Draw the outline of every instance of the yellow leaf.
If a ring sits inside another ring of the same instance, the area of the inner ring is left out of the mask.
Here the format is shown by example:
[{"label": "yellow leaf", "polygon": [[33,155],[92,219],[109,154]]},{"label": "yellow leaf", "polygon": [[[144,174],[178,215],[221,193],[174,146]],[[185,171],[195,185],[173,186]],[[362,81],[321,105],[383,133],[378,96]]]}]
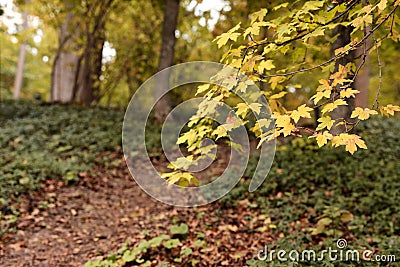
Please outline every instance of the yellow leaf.
[{"label": "yellow leaf", "polygon": [[236,113],[237,115],[242,117],[243,118],[245,117],[249,109],[248,105],[244,103],[240,103],[236,106],[237,110]]},{"label": "yellow leaf", "polygon": [[324,91],[318,92],[310,99],[314,99],[314,104],[316,104],[323,98],[330,98],[331,94],[331,91],[330,90],[326,90]]},{"label": "yellow leaf", "polygon": [[250,15],[251,19],[251,24],[252,24],[257,20],[262,21],[267,13],[268,11],[268,10],[264,8],[260,10],[256,12],[255,12]]},{"label": "yellow leaf", "polygon": [[316,138],[318,146],[321,147],[326,144],[327,144],[327,141],[332,139],[333,135],[326,131],[324,132],[323,133],[323,134],[318,133]]},{"label": "yellow leaf", "polygon": [[[358,17],[352,21],[352,26],[356,27],[360,26],[363,22],[363,20],[364,22],[363,17]],[[337,56],[336,52],[335,50],[335,53]]]},{"label": "yellow leaf", "polygon": [[380,107],[380,111],[382,115],[383,115],[390,116],[388,115],[394,116],[394,112],[399,112],[400,110],[400,106],[394,105],[388,104],[390,105]]},{"label": "yellow leaf", "polygon": [[194,143],[194,142],[197,138],[196,130],[192,129],[187,132],[185,132],[182,136],[178,138],[177,143],[178,144],[182,144],[186,142],[187,142],[189,146]]},{"label": "yellow leaf", "polygon": [[323,98],[329,98],[331,95],[332,88],[329,81],[325,79],[320,79],[322,80],[319,80],[320,85],[317,89],[317,93],[310,99],[314,99],[314,103],[316,104]]},{"label": "yellow leaf", "polygon": [[284,127],[283,127],[282,131],[285,137],[291,134],[291,132],[295,129],[297,128],[291,123],[288,124]]},{"label": "yellow leaf", "polygon": [[351,82],[351,80],[347,79],[346,78],[347,75],[349,71],[349,69],[342,65],[339,65],[339,67],[338,71],[330,75],[330,79],[332,79],[333,80],[331,84],[331,86],[335,86],[339,84],[342,84],[346,82]]},{"label": "yellow leaf", "polygon": [[183,169],[187,170],[189,167],[195,163],[193,159],[193,155],[189,155],[188,157],[180,157],[176,160],[168,165],[168,168],[175,169]]},{"label": "yellow leaf", "polygon": [[177,171],[175,172],[169,173],[165,173],[161,176],[164,178],[166,178],[168,183],[170,184],[174,184],[179,181],[181,177],[181,173]]},{"label": "yellow leaf", "polygon": [[255,23],[251,25],[253,26],[247,28],[244,33],[244,35],[243,33],[244,38],[248,35],[250,34],[255,35],[259,35],[260,31],[260,27],[265,26],[268,24],[265,22],[255,22]]},{"label": "yellow leaf", "polygon": [[302,8],[302,10],[307,10],[305,11],[313,10],[317,10],[324,6],[324,1],[307,1]]},{"label": "yellow leaf", "polygon": [[332,103],[330,103],[326,104],[322,110],[322,114],[325,114],[326,112],[330,112],[332,111],[340,105],[347,105],[347,103],[342,99],[338,99],[336,100]]},{"label": "yellow leaf", "polygon": [[351,89],[351,88],[348,89],[340,91],[340,97],[342,98],[346,98],[355,97],[355,93],[356,94],[360,93],[360,91]]},{"label": "yellow leaf", "polygon": [[281,8],[287,7],[289,3],[287,2],[284,3],[279,5],[278,5],[273,8],[273,10],[277,10]]},{"label": "yellow leaf", "polygon": [[320,79],[319,82],[320,84],[318,88],[317,87],[317,91],[332,90],[332,88],[329,81],[325,79]]},{"label": "yellow leaf", "polygon": [[244,63],[241,69],[243,71],[253,71],[254,69],[254,65],[255,67],[256,61],[262,60],[260,59],[264,58],[260,55],[256,55],[258,56],[251,57],[246,63]]},{"label": "yellow leaf", "polygon": [[249,105],[250,109],[257,114],[260,114],[261,108],[262,105],[259,103],[253,103]]},{"label": "yellow leaf", "polygon": [[351,153],[351,154],[355,154],[354,153],[357,149],[357,148],[354,141],[350,140],[349,140],[346,145],[345,148],[345,150]]},{"label": "yellow leaf", "polygon": [[289,115],[285,115],[287,114],[283,115],[275,115],[275,123],[277,127],[279,127],[283,128],[288,125],[289,125],[291,120]]},{"label": "yellow leaf", "polygon": [[342,133],[342,134],[333,137],[332,142],[332,144],[336,147],[341,145],[345,145],[345,150],[351,153],[352,155],[357,150],[357,146],[363,149],[367,149],[367,146],[366,146],[364,141],[360,138],[360,136],[353,134]]},{"label": "yellow leaf", "polygon": [[252,128],[254,132],[255,131],[261,131],[261,130],[263,127],[268,128],[270,126],[271,122],[271,120],[267,119],[260,119],[254,124],[256,125]]},{"label": "yellow leaf", "polygon": [[237,41],[237,38],[241,35],[238,33],[231,33],[227,32],[222,34],[214,40],[218,40],[217,41],[218,48],[220,48],[226,44],[229,40],[231,40],[235,42]]},{"label": "yellow leaf", "polygon": [[326,117],[319,118],[318,121],[319,123],[320,121],[320,123],[316,129],[316,131],[323,130],[321,129],[327,128],[329,131],[334,124],[335,122],[336,121],[332,119],[328,116],[324,116]]},{"label": "yellow leaf", "polygon": [[275,89],[278,84],[286,80],[284,77],[276,76],[271,78],[270,77],[269,83],[271,84],[271,88],[274,89]]},{"label": "yellow leaf", "polygon": [[258,70],[261,73],[265,72],[263,71],[266,70],[270,70],[276,67],[275,66],[273,63],[273,60],[264,60],[259,63]]},{"label": "yellow leaf", "polygon": [[227,136],[227,132],[226,128],[222,125],[221,125],[219,126],[218,126],[216,130],[213,131],[213,135],[217,137],[216,139],[218,139],[222,137]]},{"label": "yellow leaf", "polygon": [[[286,114],[282,115],[278,113],[274,113],[273,116],[275,120],[275,126],[281,128],[281,130],[276,132],[283,132],[284,136],[286,136],[290,135],[293,130],[297,128],[291,123],[291,119],[289,115]],[[279,134],[278,135],[279,137]]]},{"label": "yellow leaf", "polygon": [[378,114],[378,112],[374,110],[371,110],[367,108],[364,109],[357,106],[353,112],[352,111],[351,118],[355,118],[357,117],[361,120],[365,120],[367,119],[372,115]]},{"label": "yellow leaf", "polygon": [[218,48],[222,47],[224,45],[230,40],[236,42],[238,37],[240,36],[240,33],[235,33],[240,27],[240,23],[238,23],[238,24],[227,32],[222,34],[214,39],[213,41],[217,41]]},{"label": "yellow leaf", "polygon": [[386,8],[387,4],[387,0],[381,0],[378,4],[379,11],[380,10],[384,10]]},{"label": "yellow leaf", "polygon": [[287,94],[287,92],[285,91],[283,91],[277,94],[272,95],[268,98],[271,100],[282,98],[283,96]]},{"label": "yellow leaf", "polygon": [[300,118],[300,117],[307,118],[311,118],[310,112],[314,110],[313,109],[308,107],[306,107],[306,104],[302,104],[297,110],[292,111],[291,116],[291,117],[296,124]]},{"label": "yellow leaf", "polygon": [[209,89],[210,85],[211,84],[206,84],[198,86],[198,88],[196,94],[196,95],[201,93],[204,92]]}]

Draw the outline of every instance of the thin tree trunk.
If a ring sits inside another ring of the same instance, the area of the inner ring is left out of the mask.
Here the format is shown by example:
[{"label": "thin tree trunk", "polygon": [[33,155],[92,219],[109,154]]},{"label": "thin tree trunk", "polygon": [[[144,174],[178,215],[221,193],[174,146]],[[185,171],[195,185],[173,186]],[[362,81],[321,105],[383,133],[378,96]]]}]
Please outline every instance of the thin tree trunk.
[{"label": "thin tree trunk", "polygon": [[[27,42],[25,39],[24,42],[20,45],[19,56],[17,66],[17,70],[15,78],[13,95],[14,99],[19,100],[22,89],[24,72],[25,60],[26,56]],[[27,30],[28,26],[28,12],[24,10],[23,15],[23,20],[22,29],[23,31]]]},{"label": "thin tree trunk", "polygon": [[[158,66],[158,71],[161,71],[171,66],[173,62],[174,56],[175,43],[176,43],[175,31],[177,27],[177,23],[179,11],[179,6],[180,0],[165,0],[166,5],[164,14],[164,18],[162,30],[162,42]],[[155,95],[156,99],[164,95],[160,100],[155,107],[155,116],[157,121],[160,122],[164,121],[170,110],[170,103],[168,95],[163,94],[169,89],[169,84],[170,72],[164,71],[157,81],[155,88]]]},{"label": "thin tree trunk", "polygon": [[[74,38],[71,37],[77,35],[77,29],[73,25],[74,14],[70,12],[66,15],[66,21],[61,26],[59,40],[59,48],[54,60],[51,78],[52,78],[51,85],[51,102],[55,102],[64,103],[64,104],[73,102],[74,98],[74,90],[76,81],[75,78],[78,66],[79,56],[74,51]],[[75,31],[72,34],[72,29]]]},{"label": "thin tree trunk", "polygon": [[[335,120],[335,125],[331,128],[330,132],[334,135],[338,135],[342,133],[346,132],[346,125],[342,123],[338,125],[337,124],[344,121],[349,122],[351,121],[350,117],[351,113],[354,108],[355,104],[354,98],[346,98],[347,105],[341,105],[334,109],[331,113],[331,118]],[[338,25],[333,31],[333,35],[338,35],[337,39],[334,42],[331,47],[331,56],[334,57],[334,51],[339,48],[343,47],[350,43],[351,39],[350,34],[352,30],[351,27],[346,27],[342,25]],[[345,66],[349,63],[354,62],[354,54],[351,50],[347,55],[339,59],[335,63],[335,68],[334,72],[338,71],[340,65]],[[332,96],[334,99],[338,99],[340,88],[338,86]],[[353,77],[348,77],[346,78],[350,79]],[[354,87],[353,83],[350,87]]]},{"label": "thin tree trunk", "polygon": [[102,57],[104,44],[105,40],[104,23],[102,22],[103,25],[93,34],[87,34],[86,46],[83,57],[83,68],[81,72],[82,76],[81,77],[80,84],[78,92],[78,102],[88,106],[98,99],[100,87],[100,78],[102,71],[101,69],[102,65]]},{"label": "thin tree trunk", "polygon": [[[101,96],[100,91],[100,77],[102,73],[102,62],[104,45],[106,38],[105,33],[106,15],[109,14],[109,9],[114,0],[110,0],[106,2],[99,2],[98,13],[94,18],[93,27],[91,27],[91,22],[87,22],[85,31],[86,33],[86,42],[83,54],[83,63],[81,67],[79,82],[79,87],[77,95],[78,102],[87,106],[90,105],[96,101],[100,101]],[[94,5],[93,9],[98,9]]]}]

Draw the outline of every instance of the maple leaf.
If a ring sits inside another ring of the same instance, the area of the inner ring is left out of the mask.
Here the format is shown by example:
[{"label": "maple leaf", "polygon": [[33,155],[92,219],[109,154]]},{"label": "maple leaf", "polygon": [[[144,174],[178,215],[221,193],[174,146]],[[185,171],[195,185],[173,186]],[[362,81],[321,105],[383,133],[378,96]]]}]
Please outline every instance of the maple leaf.
[{"label": "maple leaf", "polygon": [[186,142],[187,142],[189,146],[194,143],[194,142],[197,138],[197,134],[195,130],[193,129],[190,130],[182,135],[182,136],[178,138],[177,143],[178,144],[182,144]]},{"label": "maple leaf", "polygon": [[327,90],[319,92],[318,92],[310,99],[314,99],[314,104],[316,104],[323,98],[329,98],[331,95],[331,90]]},{"label": "maple leaf", "polygon": [[275,89],[278,84],[286,80],[286,78],[284,77],[277,76],[275,77],[270,78],[269,82],[271,85],[271,89]]},{"label": "maple leaf", "polygon": [[341,134],[333,137],[332,142],[333,146],[337,147],[341,145],[345,145],[345,150],[351,153],[352,155],[357,150],[357,146],[364,149],[368,149],[364,142],[359,135],[343,133]]},{"label": "maple leaf", "polygon": [[261,73],[265,72],[263,71],[266,70],[270,70],[276,67],[275,66],[273,63],[273,60],[264,60],[259,63],[258,70]]},{"label": "maple leaf", "polygon": [[278,114],[280,115],[275,115],[275,123],[277,127],[279,127],[283,128],[288,125],[289,125],[291,120],[289,115],[282,115]]},{"label": "maple leaf", "polygon": [[268,98],[271,100],[277,99],[281,98],[287,94],[288,92],[283,91],[277,94],[272,95]]},{"label": "maple leaf", "polygon": [[256,128],[261,129],[263,127],[268,128],[270,126],[271,122],[271,120],[269,119],[258,119],[255,125],[255,127],[258,127]]},{"label": "maple leaf", "polygon": [[334,124],[335,122],[336,121],[332,119],[328,116],[324,116],[326,117],[319,118],[318,121],[319,123],[320,121],[320,123],[316,129],[316,131],[321,130],[325,128],[327,128],[329,131]]},{"label": "maple leaf", "polygon": [[360,91],[351,89],[351,88],[348,89],[340,91],[340,98],[346,98],[355,97],[355,93],[356,94],[360,93]]},{"label": "maple leaf", "polygon": [[218,139],[222,137],[227,136],[227,130],[223,125],[219,125],[216,130],[214,130],[212,134],[218,138],[215,139]]},{"label": "maple leaf", "polygon": [[285,137],[291,134],[291,132],[295,129],[297,128],[291,123],[290,123],[286,125],[284,125],[286,126],[282,128],[282,131]]},{"label": "maple leaf", "polygon": [[338,71],[332,74],[331,73],[330,79],[334,80],[332,81],[331,86],[335,86],[339,84],[342,84],[346,82],[350,82],[352,80],[346,79],[346,76],[349,71],[347,68],[342,65],[339,65],[339,67]]},{"label": "maple leaf", "polygon": [[215,39],[217,42],[218,48],[220,48],[226,44],[229,40],[236,42],[238,37],[240,36],[240,33],[232,33],[226,32],[228,33],[224,33]]},{"label": "maple leaf", "polygon": [[314,110],[313,109],[306,106],[306,104],[302,104],[304,105],[299,106],[297,110],[292,111],[291,115],[290,115],[292,119],[293,119],[296,124],[300,118],[300,117],[307,118],[311,118],[310,111]]},{"label": "maple leaf", "polygon": [[340,99],[335,100],[333,103],[330,103],[326,104],[322,110],[322,114],[327,113],[325,112],[330,112],[332,111],[340,105],[347,105],[347,104],[344,100]]},{"label": "maple leaf", "polygon": [[314,104],[316,104],[323,98],[328,98],[331,96],[332,86],[331,86],[329,81],[325,79],[320,79],[319,82],[320,84],[318,88],[317,87],[317,92],[313,97],[312,95],[311,99],[314,99]]},{"label": "maple leaf", "polygon": [[259,103],[253,103],[249,105],[250,109],[257,114],[260,114],[261,108],[262,105]]},{"label": "maple leaf", "polygon": [[180,157],[176,160],[168,165],[168,168],[178,169],[182,169],[186,170],[192,165],[195,163],[193,155],[190,155],[186,157]]},{"label": "maple leaf", "polygon": [[240,33],[234,33],[240,28],[240,24],[242,23],[238,23],[238,24],[227,32],[222,34],[214,39],[213,41],[217,41],[218,48],[222,47],[224,45],[230,40],[236,42],[238,37],[240,36]]},{"label": "maple leaf", "polygon": [[384,10],[386,8],[387,4],[387,0],[381,0],[378,4],[379,11],[380,10]]},{"label": "maple leaf", "polygon": [[258,22],[254,23],[251,27],[249,27],[245,30],[244,35],[243,33],[244,38],[248,35],[250,34],[255,35],[259,35],[260,29],[260,27],[265,26],[268,24],[265,22]]},{"label": "maple leaf", "polygon": [[211,84],[206,84],[198,86],[198,88],[196,94],[196,95],[201,93],[204,92],[209,89],[210,85]]},{"label": "maple leaf", "polygon": [[276,113],[274,113],[273,116],[275,118],[275,122],[276,126],[277,127],[281,128],[279,132],[281,132],[286,136],[290,135],[293,130],[297,128],[291,123],[291,119],[289,115],[285,114],[283,115]]},{"label": "maple leaf", "polygon": [[352,111],[351,118],[355,118],[357,117],[361,120],[365,120],[367,119],[372,115],[378,114],[378,112],[374,110],[371,110],[367,108],[364,109],[357,106],[353,112]]},{"label": "maple leaf", "polygon": [[256,12],[255,12],[250,15],[251,19],[251,24],[252,24],[257,20],[262,21],[267,13],[268,11],[268,10],[264,8],[260,10]]},{"label": "maple leaf", "polygon": [[345,150],[351,153],[352,155],[357,150],[357,146],[364,149],[367,149],[367,146],[366,146],[364,141],[359,138],[361,137],[354,135],[351,136],[354,138],[349,138],[347,141],[345,148]]},{"label": "maple leaf", "polygon": [[329,81],[325,79],[320,79],[319,81],[320,85],[317,89],[317,91],[332,90],[332,86],[331,86]]},{"label": "maple leaf", "polygon": [[237,110],[236,113],[237,115],[242,117],[243,118],[245,117],[249,109],[248,105],[244,103],[240,103],[236,106]]},{"label": "maple leaf", "polygon": [[394,116],[394,112],[399,112],[400,110],[400,106],[394,105],[389,104],[389,105],[381,107],[380,106],[380,111],[382,115],[386,115],[387,116],[391,115]]},{"label": "maple leaf", "polygon": [[322,133],[317,133],[316,136],[317,143],[319,147],[321,147],[326,144],[327,144],[327,141],[332,139],[333,137],[331,133],[330,135],[330,133],[326,131],[321,134]]}]

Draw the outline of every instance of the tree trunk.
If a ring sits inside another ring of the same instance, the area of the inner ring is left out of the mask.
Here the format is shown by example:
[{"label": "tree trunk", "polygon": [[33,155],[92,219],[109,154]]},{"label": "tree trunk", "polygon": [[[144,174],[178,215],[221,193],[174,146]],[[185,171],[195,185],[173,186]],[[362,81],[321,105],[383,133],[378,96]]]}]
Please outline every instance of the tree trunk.
[{"label": "tree trunk", "polygon": [[[19,56],[18,58],[17,69],[15,78],[13,95],[14,99],[19,100],[20,96],[22,90],[23,78],[26,54],[27,42],[25,39],[24,41],[20,46]],[[28,12],[24,10],[23,15],[23,20],[22,29],[23,31],[27,30],[28,26]]]},{"label": "tree trunk", "polygon": [[[68,11],[65,23],[61,26],[60,39],[60,46],[54,61],[52,73],[52,83],[51,98],[52,102],[70,103],[76,100],[80,103],[88,106],[100,98],[100,80],[102,64],[103,48],[105,40],[105,20],[113,0],[95,2],[94,5],[89,7],[83,17],[79,17],[80,19],[79,24],[74,22],[75,16],[72,9],[76,7],[69,0],[65,0],[65,5]],[[84,39],[85,43],[80,47],[78,42],[79,38]],[[93,17],[89,17],[89,9],[96,11]],[[77,55],[79,48],[84,51]],[[86,27],[81,27],[84,22]]]},{"label": "tree trunk", "polygon": [[369,86],[370,67],[369,62],[369,55],[365,56],[367,57],[363,67],[361,69],[358,76],[355,79],[354,88],[359,91],[361,91],[355,97],[355,106],[358,107],[365,108],[368,106]]},{"label": "tree trunk", "polygon": [[85,33],[86,33],[86,42],[83,54],[83,63],[82,68],[79,74],[79,87],[77,97],[78,102],[87,106],[91,105],[94,102],[100,100],[100,77],[102,73],[102,63],[104,43],[106,39],[105,32],[105,16],[107,13],[109,7],[113,1],[111,1],[100,3],[99,12],[95,17],[93,23],[93,27],[91,21],[87,22]]},{"label": "tree trunk", "polygon": [[104,26],[93,35],[89,33],[87,37],[85,48],[83,56],[83,67],[80,73],[79,86],[77,98],[78,98],[78,102],[88,106],[94,102],[99,94],[100,84],[100,78],[102,71],[101,69],[102,65],[102,57],[104,44],[105,40]]},{"label": "tree trunk", "polygon": [[[343,105],[339,106],[331,112],[331,116],[334,121],[335,119],[335,125],[330,129],[331,134],[336,135],[346,132],[346,125],[344,124],[336,125],[336,124],[344,121],[351,122],[350,116],[355,104],[354,98],[346,98],[347,105]],[[337,39],[334,42],[331,47],[331,56],[334,57],[334,51],[339,48],[343,47],[350,43],[351,39],[350,34],[352,30],[351,27],[347,27],[340,25],[333,30],[333,36],[338,35]],[[343,57],[336,60],[335,64],[335,68],[334,72],[338,71],[340,65],[345,66],[349,63],[354,62],[354,54],[352,50],[348,54]],[[335,99],[338,99],[340,89],[338,85],[331,96]],[[349,86],[354,88],[354,83]],[[347,77],[348,79],[352,79],[352,77]]]},{"label": "tree trunk", "polygon": [[[368,104],[369,85],[370,69],[370,62],[369,49],[371,46],[371,39],[367,38],[364,45],[357,50],[357,54],[362,58],[357,62],[357,69],[364,60],[364,65],[360,69],[359,73],[355,79],[354,88],[361,93],[356,94],[355,101],[355,106],[357,107],[366,108]],[[368,34],[371,30],[371,26],[367,26],[364,30],[364,34]]]},{"label": "tree trunk", "polygon": [[[162,30],[162,42],[158,66],[158,71],[160,71],[171,66],[173,62],[174,56],[174,49],[176,41],[175,34],[175,29],[176,31],[178,17],[180,0],[165,0],[166,5],[165,8],[163,25]],[[157,121],[160,122],[164,121],[170,110],[170,102],[168,96],[164,95],[158,102],[155,107],[155,116]],[[158,80],[155,87],[155,95],[156,99],[161,96],[167,91],[169,87],[169,83],[170,73],[165,70]]]},{"label": "tree trunk", "polygon": [[77,36],[77,32],[71,32],[73,28],[73,22],[74,14],[68,11],[65,22],[61,26],[59,38],[59,47],[54,60],[51,76],[51,102],[65,103],[64,104],[73,102],[75,93],[74,90],[76,87],[76,76],[80,57],[74,51],[74,38],[71,36]]}]

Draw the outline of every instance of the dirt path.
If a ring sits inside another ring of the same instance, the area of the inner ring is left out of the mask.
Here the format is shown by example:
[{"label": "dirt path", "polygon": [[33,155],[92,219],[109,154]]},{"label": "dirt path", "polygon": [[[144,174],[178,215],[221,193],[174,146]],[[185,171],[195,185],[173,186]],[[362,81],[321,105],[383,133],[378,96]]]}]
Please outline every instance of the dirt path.
[{"label": "dirt path", "polygon": [[[217,203],[193,209],[171,207],[156,201],[145,194],[130,177],[124,161],[120,159],[120,164],[111,168],[96,167],[92,175],[83,174],[79,183],[71,186],[63,186],[58,182],[50,180],[43,184],[43,188],[22,201],[22,210],[26,209],[17,223],[15,232],[10,232],[2,236],[0,242],[0,266],[81,266],[90,259],[97,259],[116,251],[127,241],[134,245],[145,239],[162,234],[167,234],[174,218],[189,225],[190,233],[187,241],[188,247],[193,243],[192,236],[201,231],[206,234],[207,247],[193,252],[193,256],[200,260],[197,266],[245,266],[245,259],[254,258],[257,246],[271,240],[271,235],[252,231],[263,223],[256,220],[248,221],[245,216],[255,216],[246,203],[235,208],[223,208]],[[151,259],[154,263],[163,261],[166,256],[161,254]],[[122,156],[117,153],[116,158]]]}]

